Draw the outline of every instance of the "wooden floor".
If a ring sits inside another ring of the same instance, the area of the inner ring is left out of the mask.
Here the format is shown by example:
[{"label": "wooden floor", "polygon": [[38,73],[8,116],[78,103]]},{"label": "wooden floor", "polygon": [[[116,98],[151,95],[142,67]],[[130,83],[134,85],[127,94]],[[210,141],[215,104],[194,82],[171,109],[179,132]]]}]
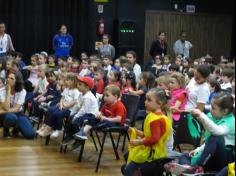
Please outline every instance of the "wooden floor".
[{"label": "wooden floor", "polygon": [[[118,161],[116,160],[109,139],[107,141],[101,162],[99,173],[95,173],[95,169],[98,155],[93,145],[89,140],[86,143],[85,150],[81,164],[77,162],[78,151],[73,152],[69,152],[65,154],[59,153],[59,145],[58,141],[51,141],[49,146],[44,146],[44,139],[36,139],[31,141],[17,138],[11,139],[4,139],[0,137],[0,174],[2,176],[112,176],[121,176],[120,167],[124,162],[122,159]],[[120,152],[120,157],[122,158],[122,152]],[[3,136],[2,135],[0,130],[0,136]]]}]

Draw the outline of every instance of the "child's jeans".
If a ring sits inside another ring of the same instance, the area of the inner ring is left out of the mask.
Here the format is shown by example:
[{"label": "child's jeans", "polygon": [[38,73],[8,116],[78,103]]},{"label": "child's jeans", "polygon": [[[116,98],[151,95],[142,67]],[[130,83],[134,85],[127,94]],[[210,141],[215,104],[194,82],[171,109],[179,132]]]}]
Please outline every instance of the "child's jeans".
[{"label": "child's jeans", "polygon": [[[218,171],[224,168],[228,163],[232,162],[234,157],[232,152],[226,150],[226,146],[224,144],[222,137],[215,136],[211,136],[208,140],[201,156],[198,160],[196,164],[198,166],[202,166],[204,169],[204,171]],[[179,158],[179,162],[180,164],[184,164],[191,165],[191,158],[188,154],[184,154]]]}]

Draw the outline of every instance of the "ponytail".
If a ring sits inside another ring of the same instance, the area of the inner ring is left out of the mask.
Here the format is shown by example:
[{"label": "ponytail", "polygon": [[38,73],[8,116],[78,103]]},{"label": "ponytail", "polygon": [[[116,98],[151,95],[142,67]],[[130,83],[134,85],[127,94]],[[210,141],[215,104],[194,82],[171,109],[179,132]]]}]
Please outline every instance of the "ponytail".
[{"label": "ponytail", "polygon": [[161,108],[161,109],[164,114],[165,115],[170,119],[172,119],[172,112],[168,105],[169,104],[164,104],[166,105],[162,105]]}]

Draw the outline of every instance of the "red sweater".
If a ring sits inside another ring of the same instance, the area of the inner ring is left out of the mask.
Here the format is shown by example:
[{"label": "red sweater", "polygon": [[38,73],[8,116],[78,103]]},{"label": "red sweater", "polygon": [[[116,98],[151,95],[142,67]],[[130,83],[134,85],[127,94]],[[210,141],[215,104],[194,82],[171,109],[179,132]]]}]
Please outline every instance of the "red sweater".
[{"label": "red sweater", "polygon": [[[155,145],[164,134],[166,131],[166,123],[164,119],[163,118],[155,121],[154,121],[150,124],[151,128],[151,132],[152,136],[148,138],[149,137],[145,137],[145,141],[144,139],[143,144],[146,146],[150,146]],[[161,114],[156,114],[159,115],[163,115]]]}]

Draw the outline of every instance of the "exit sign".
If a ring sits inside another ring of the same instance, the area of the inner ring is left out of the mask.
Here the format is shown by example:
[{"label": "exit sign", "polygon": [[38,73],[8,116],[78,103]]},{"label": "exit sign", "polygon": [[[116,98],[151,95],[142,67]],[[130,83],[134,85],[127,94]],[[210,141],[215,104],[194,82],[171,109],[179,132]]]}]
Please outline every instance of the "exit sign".
[{"label": "exit sign", "polygon": [[108,0],[94,0],[94,2],[101,3],[106,3],[110,1]]}]

